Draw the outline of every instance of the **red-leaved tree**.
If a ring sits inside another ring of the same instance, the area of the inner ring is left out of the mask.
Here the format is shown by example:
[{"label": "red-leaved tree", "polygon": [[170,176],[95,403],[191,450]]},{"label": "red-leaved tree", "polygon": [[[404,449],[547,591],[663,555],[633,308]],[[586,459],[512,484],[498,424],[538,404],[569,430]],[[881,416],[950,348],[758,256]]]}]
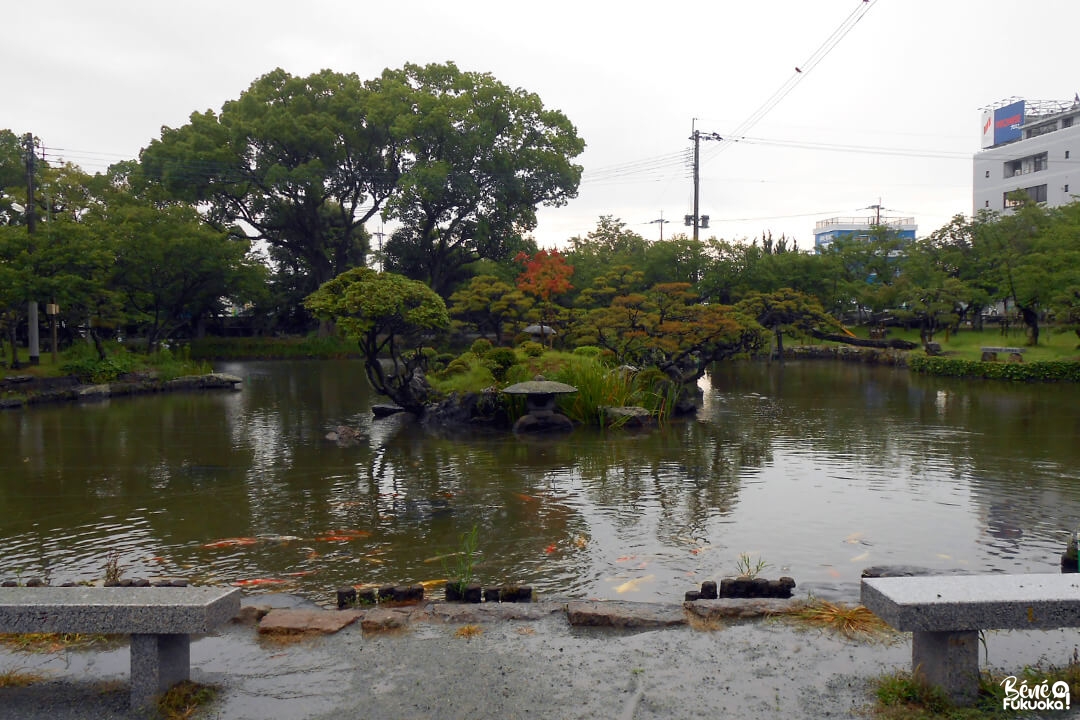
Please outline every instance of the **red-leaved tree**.
[{"label": "red-leaved tree", "polygon": [[570,282],[574,269],[557,250],[540,250],[532,257],[522,251],[515,257],[515,261],[523,265],[523,271],[516,281],[518,289],[540,299],[540,305],[542,325],[551,326],[555,314],[551,298],[569,291],[573,287]]}]

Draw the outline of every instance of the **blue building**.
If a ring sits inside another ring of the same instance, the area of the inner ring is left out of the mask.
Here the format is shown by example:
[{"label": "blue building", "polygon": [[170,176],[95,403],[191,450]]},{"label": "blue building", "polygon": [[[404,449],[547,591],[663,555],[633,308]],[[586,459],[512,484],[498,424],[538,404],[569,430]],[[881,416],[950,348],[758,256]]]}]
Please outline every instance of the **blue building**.
[{"label": "blue building", "polygon": [[815,251],[819,253],[824,251],[838,238],[853,236],[858,239],[869,240],[873,226],[885,226],[895,231],[899,238],[912,241],[916,239],[917,227],[913,217],[892,217],[884,216],[879,213],[864,217],[838,217],[820,221],[815,224],[814,236]]}]

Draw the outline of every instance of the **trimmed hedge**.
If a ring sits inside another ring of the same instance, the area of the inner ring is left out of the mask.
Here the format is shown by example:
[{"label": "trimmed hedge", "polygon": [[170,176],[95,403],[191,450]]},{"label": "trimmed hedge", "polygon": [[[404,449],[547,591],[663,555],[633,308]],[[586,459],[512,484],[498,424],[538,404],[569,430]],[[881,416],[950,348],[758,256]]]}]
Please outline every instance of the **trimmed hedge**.
[{"label": "trimmed hedge", "polygon": [[913,354],[908,358],[908,365],[911,370],[919,373],[946,377],[992,379],[1025,382],[1080,382],[1080,363],[1068,361],[1052,361],[1025,363],[1016,363],[986,362],[917,355]]}]

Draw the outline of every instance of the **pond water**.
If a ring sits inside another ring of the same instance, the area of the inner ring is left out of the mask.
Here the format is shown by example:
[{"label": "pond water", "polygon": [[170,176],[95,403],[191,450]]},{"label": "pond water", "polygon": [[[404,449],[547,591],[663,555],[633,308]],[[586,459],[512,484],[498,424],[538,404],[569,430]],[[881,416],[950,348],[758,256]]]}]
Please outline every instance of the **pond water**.
[{"label": "pond water", "polygon": [[[475,576],[481,583],[529,583],[544,596],[675,601],[702,582],[736,574],[741,560],[766,563],[762,577],[795,577],[798,593],[855,601],[861,570],[870,565],[907,564],[978,571],[1057,572],[1069,531],[1080,523],[1080,387],[973,383],[918,377],[896,369],[815,361],[717,366],[702,382],[703,404],[697,416],[641,432],[580,429],[556,438],[519,438],[508,433],[438,434],[422,430],[404,416],[372,420],[372,396],[358,361],[221,363],[217,369],[245,378],[240,391],[134,397],[87,405],[42,407],[0,413],[0,580],[46,576],[53,583],[101,579],[109,553],[115,553],[126,577],[187,576],[200,583],[236,583],[252,591],[293,591],[327,604],[339,585],[434,581],[454,572],[463,533],[478,528]],[[360,442],[343,448],[324,437],[339,424],[357,428]]]}]

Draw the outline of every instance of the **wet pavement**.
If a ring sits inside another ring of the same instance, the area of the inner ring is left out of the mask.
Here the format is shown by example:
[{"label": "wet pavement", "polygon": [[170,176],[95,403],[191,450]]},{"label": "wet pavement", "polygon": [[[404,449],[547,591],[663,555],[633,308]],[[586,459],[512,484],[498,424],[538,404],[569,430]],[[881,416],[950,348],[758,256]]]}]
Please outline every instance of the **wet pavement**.
[{"label": "wet pavement", "polygon": [[[191,646],[192,680],[220,685],[220,696],[200,717],[242,720],[341,718],[615,718],[619,720],[692,717],[789,718],[853,717],[871,702],[871,680],[883,674],[910,666],[910,635],[899,635],[890,643],[851,641],[824,631],[803,629],[781,619],[731,620],[710,631],[684,626],[652,630],[571,627],[564,612],[553,612],[521,620],[492,620],[479,625],[482,631],[471,638],[458,637],[461,623],[417,622],[402,631],[365,633],[358,622],[337,633],[286,642],[258,634],[253,626],[233,624],[214,635],[196,639]],[[26,688],[0,688],[0,719],[146,718],[127,709],[128,650],[123,645],[110,649],[31,654],[0,650],[0,673],[11,670],[42,673],[47,679]],[[1075,629],[1057,631],[989,634],[985,649],[993,666],[1067,662],[1080,639]]]}]

